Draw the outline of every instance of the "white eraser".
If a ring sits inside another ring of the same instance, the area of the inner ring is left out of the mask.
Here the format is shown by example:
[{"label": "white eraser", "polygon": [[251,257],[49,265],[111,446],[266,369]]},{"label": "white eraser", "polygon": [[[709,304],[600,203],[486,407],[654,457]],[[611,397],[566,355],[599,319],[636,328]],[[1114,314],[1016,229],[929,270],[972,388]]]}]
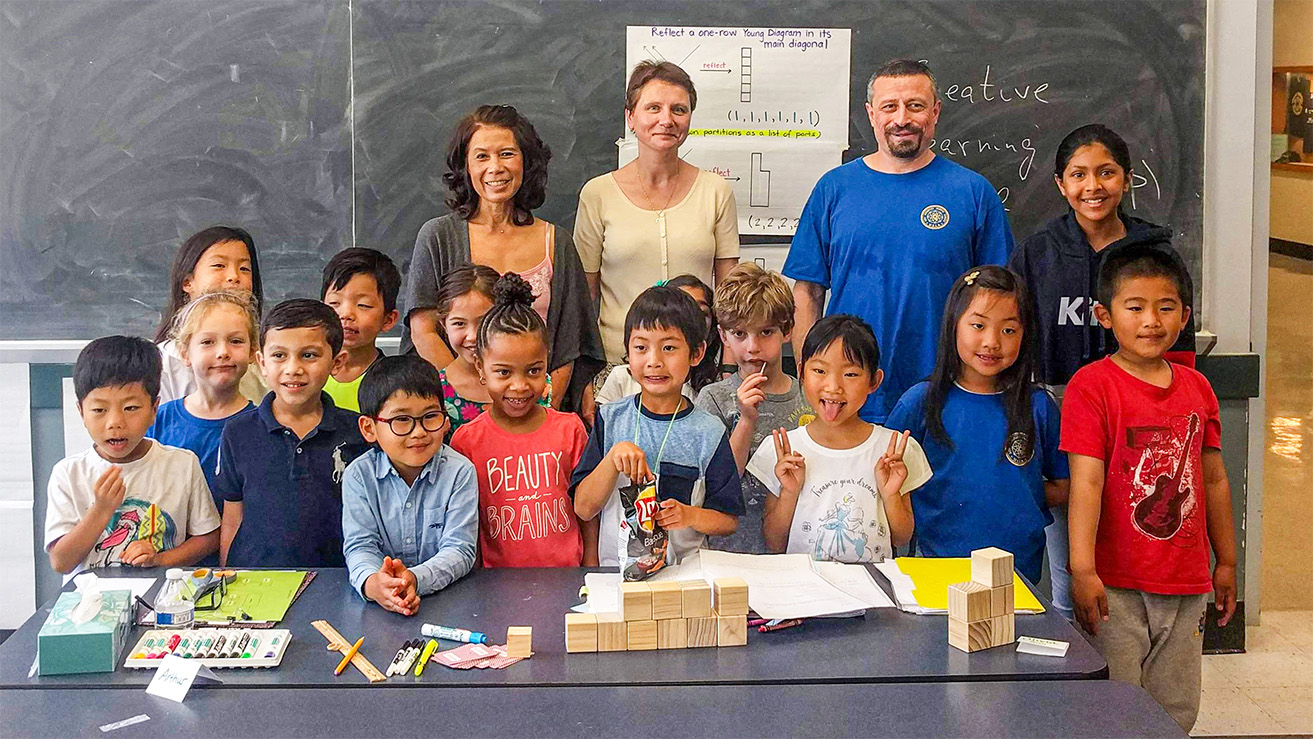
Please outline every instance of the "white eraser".
[{"label": "white eraser", "polygon": [[1069,647],[1069,642],[1025,636],[1019,636],[1017,640],[1016,652],[1042,656],[1065,657]]}]

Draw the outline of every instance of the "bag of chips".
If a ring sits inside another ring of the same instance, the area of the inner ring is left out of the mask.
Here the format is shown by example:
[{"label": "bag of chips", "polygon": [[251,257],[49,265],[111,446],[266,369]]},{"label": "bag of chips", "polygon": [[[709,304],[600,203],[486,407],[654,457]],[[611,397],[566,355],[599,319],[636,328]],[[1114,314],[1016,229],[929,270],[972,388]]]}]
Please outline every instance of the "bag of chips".
[{"label": "bag of chips", "polygon": [[620,525],[619,548],[619,561],[623,581],[637,581],[645,579],[665,566],[668,547],[668,534],[655,520],[658,507],[655,481],[646,484],[632,483],[621,486],[619,490],[622,507],[622,520]]}]

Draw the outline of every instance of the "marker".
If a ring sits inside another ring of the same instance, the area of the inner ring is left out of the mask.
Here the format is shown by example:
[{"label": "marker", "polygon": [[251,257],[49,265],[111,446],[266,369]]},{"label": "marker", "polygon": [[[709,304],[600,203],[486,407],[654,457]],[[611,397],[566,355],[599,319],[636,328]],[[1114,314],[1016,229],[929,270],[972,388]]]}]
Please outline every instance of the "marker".
[{"label": "marker", "polygon": [[415,669],[414,675],[418,677],[422,675],[425,667],[438,645],[436,640],[430,639],[425,646],[419,659],[419,662]]},{"label": "marker", "polygon": [[191,658],[193,655],[193,651],[199,644],[199,638],[195,639],[195,644],[192,644],[192,638],[184,638],[179,646],[179,651],[184,658]]},{"label": "marker", "polygon": [[363,642],[364,638],[362,635],[357,641],[345,654],[342,660],[336,668],[334,674],[336,675],[340,675],[350,661],[357,653]]},{"label": "marker", "polygon": [[259,637],[253,637],[250,642],[245,652],[240,656],[244,659],[251,658],[253,653],[257,653],[257,648],[259,645]]},{"label": "marker", "polygon": [[407,653],[412,645],[412,640],[407,640],[398,651],[394,659],[385,672],[385,676],[393,676],[404,657]]},{"label": "marker", "polygon": [[181,640],[181,635],[174,633],[169,639],[164,653],[172,653],[175,648],[177,647]]},{"label": "marker", "polygon": [[217,639],[213,648],[207,655],[207,658],[217,658],[221,652],[226,642],[226,635],[220,635]]},{"label": "marker", "polygon": [[423,624],[420,632],[425,636],[452,641],[481,644],[489,643],[487,635],[483,633],[431,624]]},{"label": "marker", "polygon": [[154,638],[150,638],[142,643],[142,650],[133,655],[133,659],[142,659],[146,658],[154,644],[155,640]]},{"label": "marker", "polygon": [[416,638],[412,643],[403,659],[402,664],[398,666],[397,675],[403,675],[410,670],[422,649],[423,641]]},{"label": "marker", "polygon": [[228,659],[233,659],[239,656],[247,641],[249,641],[249,633],[243,632],[241,639],[234,637],[225,656]]}]

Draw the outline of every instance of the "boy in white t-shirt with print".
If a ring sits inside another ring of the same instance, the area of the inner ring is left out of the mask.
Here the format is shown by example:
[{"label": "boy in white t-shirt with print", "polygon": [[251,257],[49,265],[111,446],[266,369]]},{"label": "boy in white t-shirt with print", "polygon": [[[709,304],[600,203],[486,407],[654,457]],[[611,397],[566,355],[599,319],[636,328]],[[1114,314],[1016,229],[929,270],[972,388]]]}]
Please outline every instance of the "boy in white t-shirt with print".
[{"label": "boy in white t-shirt with print", "polygon": [[929,480],[933,473],[917,440],[862,420],[858,413],[868,395],[876,389],[883,378],[876,339],[867,323],[851,315],[832,315],[816,323],[806,337],[800,359],[800,377],[805,397],[817,415],[810,424],[792,430],[778,429],[756,449],[746,468],[773,494],[766,498],[763,531],[767,546],[775,552],[807,553],[815,559],[848,562],[877,562],[893,555],[892,546],[906,546],[914,530],[913,510],[906,495]]},{"label": "boy in white t-shirt with print", "polygon": [[94,447],[58,462],[49,481],[45,544],[53,569],[67,575],[82,569],[118,564],[145,567],[168,567],[194,564],[218,549],[220,520],[195,453],[143,438],[158,408],[162,356],[156,347],[144,339],[112,335],[92,341],[81,351],[74,367],[74,384],[80,414]]}]

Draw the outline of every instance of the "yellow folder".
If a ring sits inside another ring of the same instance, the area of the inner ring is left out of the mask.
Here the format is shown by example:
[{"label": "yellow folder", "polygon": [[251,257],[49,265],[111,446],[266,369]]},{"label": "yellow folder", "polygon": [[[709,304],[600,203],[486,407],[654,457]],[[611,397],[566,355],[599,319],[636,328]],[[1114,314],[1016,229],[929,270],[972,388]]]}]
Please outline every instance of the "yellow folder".
[{"label": "yellow folder", "polygon": [[[901,571],[912,579],[915,585],[913,593],[918,605],[925,609],[947,610],[947,587],[952,584],[971,580],[971,558],[945,558],[901,557],[894,560]],[[1026,583],[1014,572],[1013,576],[1015,605],[1016,612],[1042,613],[1045,609]]]}]

